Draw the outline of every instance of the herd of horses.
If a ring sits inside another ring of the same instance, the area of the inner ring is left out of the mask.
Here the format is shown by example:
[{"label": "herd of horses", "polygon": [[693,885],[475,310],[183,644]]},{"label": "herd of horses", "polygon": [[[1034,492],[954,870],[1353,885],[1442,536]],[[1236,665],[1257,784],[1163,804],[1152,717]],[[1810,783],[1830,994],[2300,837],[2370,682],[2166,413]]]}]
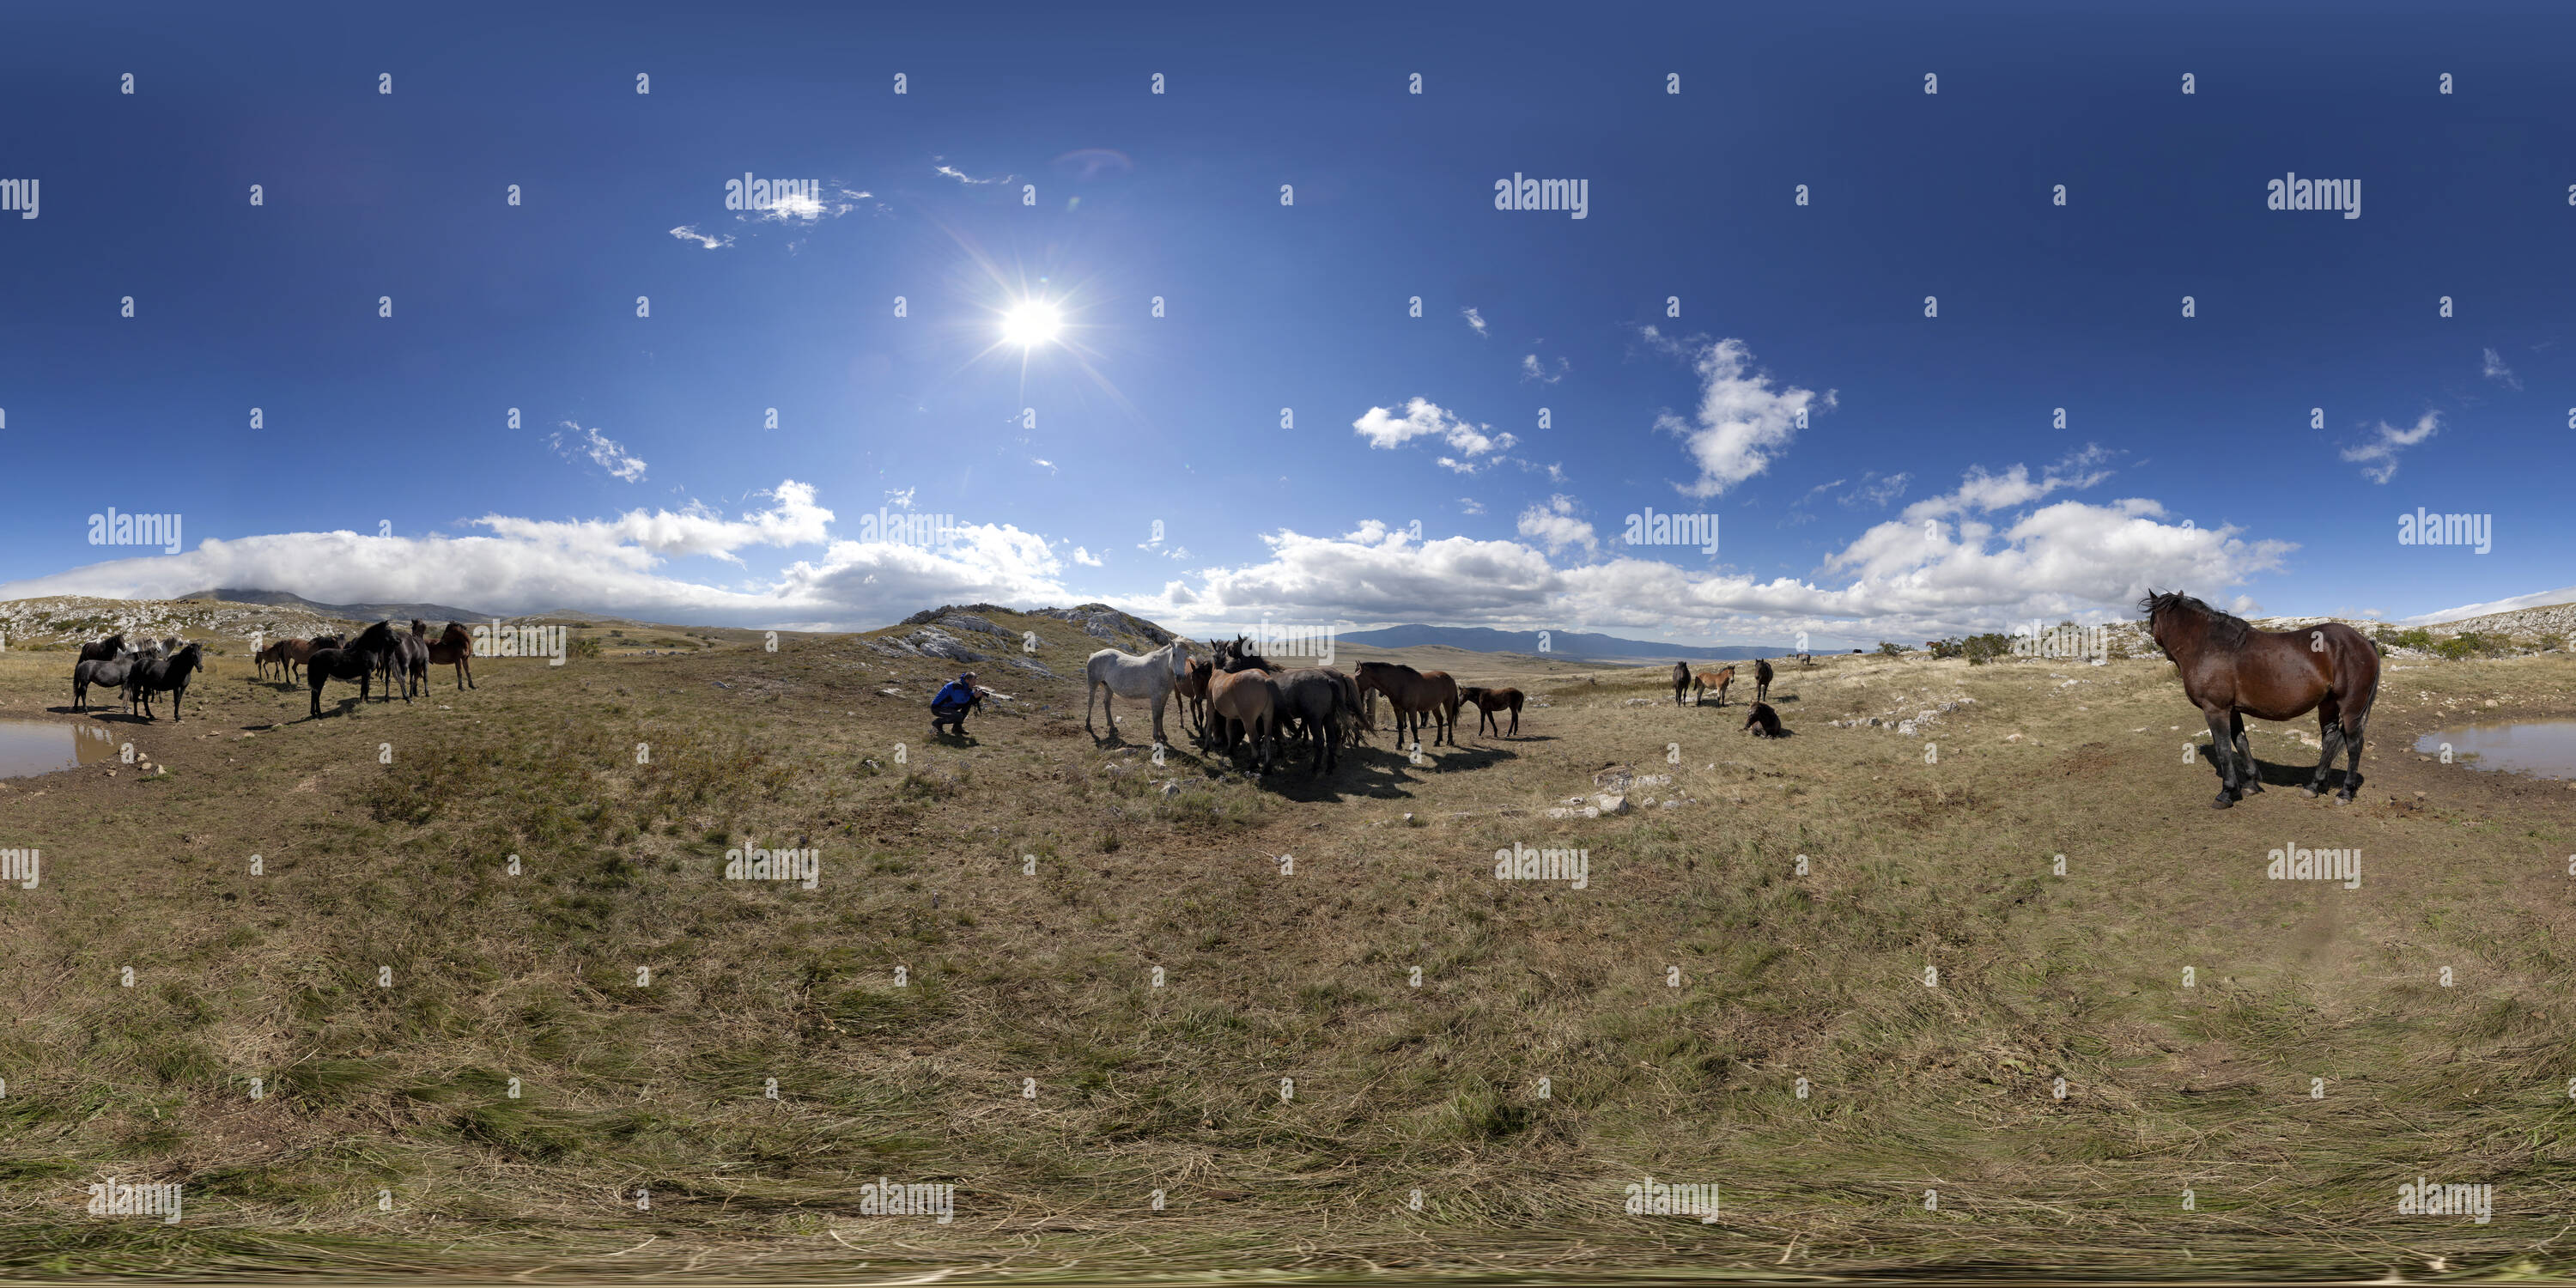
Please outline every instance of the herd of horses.
[{"label": "herd of horses", "polygon": [[[328,679],[359,683],[361,702],[371,697],[375,679],[383,677],[387,702],[398,687],[406,704],[427,687],[430,665],[453,664],[459,690],[475,687],[471,677],[472,635],[453,621],[438,638],[429,638],[425,622],[413,618],[408,634],[394,629],[390,621],[379,621],[350,640],[338,635],[278,640],[259,648],[254,656],[256,674],[265,679],[271,671],[291,683],[300,677],[309,685],[311,716],[321,716],[320,695]],[[145,718],[151,718],[150,697],[157,692],[171,692],[174,721],[190,675],[203,667],[201,645],[174,637],[130,645],[121,633],[82,646],[74,677],[74,712],[87,710],[89,688],[112,685],[122,690],[129,713],[140,703]]]},{"label": "herd of horses", "polygon": [[[1327,666],[1286,670],[1253,653],[1244,637],[1214,645],[1211,659],[1192,658],[1187,640],[1178,638],[1143,656],[1105,648],[1088,658],[1085,729],[1092,731],[1092,703],[1108,713],[1116,696],[1150,702],[1156,743],[1165,743],[1163,708],[1177,695],[1184,717],[1195,721],[1200,745],[1232,757],[1239,740],[1249,737],[1260,772],[1268,772],[1281,737],[1311,745],[1310,776],[1332,771],[1341,743],[1375,728],[1375,697],[1387,697],[1401,744],[1431,730],[1433,745],[1455,745],[1455,715],[1470,702],[1480,710],[1479,728],[1516,737],[1524,697],[1517,689],[1461,687],[1447,673],[1382,662],[1361,662],[1350,675]],[[2379,682],[2378,649],[2354,628],[2334,621],[2283,632],[2263,631],[2188,594],[2150,591],[2140,604],[2150,634],[2178,670],[2186,696],[2206,715],[2220,781],[2216,809],[2263,789],[2244,728],[2245,715],[2282,722],[2316,710],[2324,753],[2305,788],[2312,797],[2325,790],[2336,754],[2347,757],[2339,802],[2356,800],[2363,735]],[[1712,690],[1723,708],[1737,667],[1697,671],[1678,661],[1670,672],[1675,703],[1696,705]],[[1762,738],[1789,737],[1768,697],[1776,672],[1769,660],[1755,660],[1753,702],[1742,728]],[[1510,713],[1509,735],[1496,713]]]}]

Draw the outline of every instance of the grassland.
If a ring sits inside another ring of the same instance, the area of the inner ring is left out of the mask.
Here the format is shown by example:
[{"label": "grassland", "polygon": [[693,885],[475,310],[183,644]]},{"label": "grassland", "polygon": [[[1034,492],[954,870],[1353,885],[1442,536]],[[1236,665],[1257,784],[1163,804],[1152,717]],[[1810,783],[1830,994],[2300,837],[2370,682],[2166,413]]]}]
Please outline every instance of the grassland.
[{"label": "grassland", "polygon": [[[1738,733],[1743,708],[1675,707],[1661,672],[1441,652],[1430,664],[1532,692],[1519,740],[1469,736],[1414,763],[1379,738],[1320,783],[1298,761],[1258,783],[1178,744],[1155,766],[1137,706],[1105,748],[1082,731],[1079,663],[1097,642],[1062,620],[993,614],[1060,678],[978,667],[1014,700],[971,722],[972,744],[927,739],[927,693],[954,665],[874,651],[860,638],[594,625],[607,652],[565,664],[485,659],[476,691],[362,706],[252,679],[236,653],[193,691],[185,723],[104,720],[143,759],[0,785],[0,846],[42,849],[39,888],[0,890],[0,1268],[23,1277],[229,1273],[904,1276],[940,1267],[1051,1280],[1260,1266],[1278,1275],[1448,1271],[1587,1279],[1636,1274],[2543,1275],[2568,1270],[2576,1014],[2569,990],[2576,791],[2418,758],[2410,736],[2450,721],[2576,713],[2576,661],[2565,655],[2412,665],[2388,675],[2356,807],[2296,792],[2315,755],[2285,725],[2255,727],[2271,790],[2223,813],[2170,666],[1831,658],[1783,672],[1772,697],[1797,737],[1768,743]],[[0,654],[0,718],[69,721],[65,654]],[[181,1223],[89,1217],[85,1185],[111,1177],[185,1184]],[[880,1178],[956,1185],[955,1222],[859,1216],[860,1186]],[[2418,1178],[2494,1185],[2493,1221],[2397,1215],[2397,1186]],[[1626,1216],[1620,1187],[1643,1178],[1723,1186],[1717,1220]],[[2362,887],[2266,880],[2266,852],[2286,845],[2363,850]],[[1588,886],[1495,879],[1493,852],[1518,845],[1588,851]],[[819,887],[723,879],[728,850],[816,849]],[[1619,766],[1641,776],[1616,817],[1546,817]],[[1833,721],[1934,711],[1915,733]]]}]

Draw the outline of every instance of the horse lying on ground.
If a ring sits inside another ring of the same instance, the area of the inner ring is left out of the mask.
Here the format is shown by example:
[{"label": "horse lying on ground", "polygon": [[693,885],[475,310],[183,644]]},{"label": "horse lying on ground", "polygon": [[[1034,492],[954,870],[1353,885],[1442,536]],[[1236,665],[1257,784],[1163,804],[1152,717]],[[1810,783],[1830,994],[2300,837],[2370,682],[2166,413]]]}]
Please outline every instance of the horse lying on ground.
[{"label": "horse lying on ground", "polygon": [[2316,709],[2324,752],[2305,791],[2311,798],[2323,791],[2337,750],[2348,756],[2339,802],[2355,801],[2364,729],[2375,699],[2380,670],[2377,650],[2354,628],[2335,621],[2285,632],[2267,632],[2186,594],[2152,591],[2140,602],[2151,634],[2180,673],[2186,695],[2205,715],[2222,785],[2212,808],[2230,808],[2241,795],[2263,791],[2244,731],[2243,716],[2285,721]]},{"label": "horse lying on ground", "polygon": [[1690,689],[1693,677],[1691,669],[1686,662],[1675,662],[1671,675],[1675,704],[1683,706],[1686,692]]},{"label": "horse lying on ground", "polygon": [[106,660],[85,660],[77,663],[73,679],[74,713],[87,710],[86,694],[92,686],[111,687],[120,691],[125,689],[131,671],[142,664],[139,656],[129,654],[123,658]]},{"label": "horse lying on ground", "polygon": [[1150,702],[1154,742],[1166,743],[1163,720],[1165,707],[1181,678],[1187,674],[1186,641],[1176,638],[1169,643],[1144,655],[1131,655],[1115,649],[1103,649],[1091,654],[1086,663],[1086,731],[1092,732],[1096,742],[1102,737],[1092,727],[1091,710],[1096,698],[1115,733],[1114,697],[1121,696]]},{"label": "horse lying on ground", "polygon": [[1699,672],[1692,678],[1692,702],[1696,706],[1708,690],[1714,689],[1718,695],[1718,706],[1723,707],[1726,703],[1727,690],[1735,677],[1736,667],[1729,666],[1720,670]]},{"label": "horse lying on ground", "polygon": [[1499,688],[1470,687],[1459,690],[1462,705],[1473,704],[1480,711],[1479,732],[1480,736],[1489,722],[1494,725],[1497,736],[1504,736],[1500,720],[1494,713],[1507,709],[1510,714],[1510,736],[1517,736],[1519,719],[1525,698],[1522,692],[1515,688]]},{"label": "horse lying on ground", "polygon": [[1445,740],[1454,747],[1454,722],[1459,703],[1457,685],[1445,672],[1420,672],[1407,665],[1379,662],[1361,662],[1357,668],[1356,685],[1363,692],[1384,693],[1395,713],[1399,744],[1409,730],[1417,743],[1425,715],[1433,721],[1435,747]]},{"label": "horse lying on ground", "polygon": [[1755,673],[1757,702],[1767,701],[1768,690],[1776,673],[1768,659],[1757,659]]},{"label": "horse lying on ground", "polygon": [[129,671],[126,682],[127,698],[130,704],[139,698],[144,719],[154,719],[151,704],[152,696],[159,691],[171,693],[174,723],[181,721],[180,709],[190,675],[202,667],[202,648],[192,641],[163,657],[150,660]]},{"label": "horse lying on ground", "polygon": [[[438,639],[427,644],[427,661],[431,664],[453,664],[459,690],[475,687],[470,674],[470,660],[473,649],[472,636],[460,624],[451,621]],[[413,634],[420,637],[425,634],[425,625],[418,619],[413,619]]]},{"label": "horse lying on ground", "polygon": [[1793,732],[1783,728],[1776,712],[1769,704],[1756,701],[1753,705],[1742,729],[1754,730],[1757,737],[1770,738],[1790,737]]}]

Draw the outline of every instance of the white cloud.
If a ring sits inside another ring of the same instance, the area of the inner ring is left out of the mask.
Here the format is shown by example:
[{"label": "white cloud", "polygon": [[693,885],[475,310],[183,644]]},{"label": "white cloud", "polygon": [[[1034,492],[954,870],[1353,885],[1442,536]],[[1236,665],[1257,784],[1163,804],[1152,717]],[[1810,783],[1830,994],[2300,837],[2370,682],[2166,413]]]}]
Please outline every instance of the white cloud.
[{"label": "white cloud", "polygon": [[571,437],[560,431],[550,435],[548,441],[567,460],[573,459],[577,450],[613,477],[632,483],[642,481],[648,463],[627,453],[619,443],[606,437],[596,428],[586,429],[569,420],[561,424],[564,430],[572,431]]},{"label": "white cloud", "polygon": [[1518,442],[1511,433],[1488,434],[1489,426],[1472,424],[1421,397],[1411,398],[1400,417],[1391,408],[1373,407],[1352,423],[1355,431],[1368,440],[1371,447],[1391,450],[1418,438],[1438,436],[1460,455],[1439,457],[1437,463],[1456,472],[1471,473],[1496,461],[1475,462],[1473,458],[1505,452]]},{"label": "white cloud", "polygon": [[[729,518],[703,507],[625,513],[612,519],[570,522],[491,516],[473,521],[489,535],[382,537],[345,531],[288,533],[206,541],[181,555],[112,561],[0,587],[0,598],[77,594],[122,598],[165,598],[213,585],[274,588],[323,602],[421,600],[510,614],[566,608],[659,620],[851,630],[881,626],[928,605],[982,600],[1021,605],[1081,602],[1058,581],[1063,569],[1042,537],[1005,524],[963,524],[945,547],[832,538],[833,512],[818,505],[812,486],[789,480],[778,485],[767,509]],[[790,564],[770,579],[730,589],[670,575],[668,560],[703,555],[739,563],[738,550],[819,546],[819,557]]]},{"label": "white cloud", "polygon": [[1473,498],[1460,498],[1459,502],[1462,513],[1470,516],[1483,515],[1486,511],[1485,506],[1479,501]]},{"label": "white cloud", "polygon": [[1466,307],[1461,310],[1462,315],[1470,327],[1481,337],[1488,335],[1488,324],[1481,316],[1478,310],[1472,307]]},{"label": "white cloud", "polygon": [[670,235],[682,240],[693,240],[698,242],[706,249],[712,250],[732,245],[735,239],[730,234],[719,237],[703,233],[693,226],[685,225],[669,230]]},{"label": "white cloud", "polygon": [[1549,368],[1534,352],[1523,356],[1521,366],[1524,380],[1533,380],[1548,384],[1559,383],[1570,369],[1570,364],[1563,357],[1556,357],[1554,369]]},{"label": "white cloud", "polygon": [[2523,387],[2521,382],[2501,358],[2497,350],[2487,347],[2483,352],[2481,375],[2485,378],[2498,381],[2517,391]]},{"label": "white cloud", "polygon": [[1560,494],[1552,496],[1547,502],[1531,505],[1518,517],[1517,530],[1521,536],[1537,538],[1552,556],[1571,545],[1581,545],[1588,552],[1598,551],[1598,542],[1594,527],[1588,522],[1575,517],[1576,506],[1570,498]]},{"label": "white cloud", "polygon": [[913,506],[917,493],[917,486],[903,489],[887,489],[884,493],[885,503],[899,509],[910,510]]},{"label": "white cloud", "polygon": [[974,186],[1006,182],[1015,176],[1005,175],[988,178],[975,178],[951,166],[943,164],[936,167],[934,173],[951,178],[965,185]]},{"label": "white cloud", "polygon": [[1861,481],[1849,492],[1837,498],[1839,504],[1852,508],[1883,508],[1903,494],[1910,482],[1910,473],[1901,472],[1883,477],[1867,471]]},{"label": "white cloud", "polygon": [[1911,522],[1956,514],[1981,513],[2024,505],[2062,489],[2085,490],[2108,478],[2110,471],[2093,469],[2111,454],[2090,443],[2085,448],[2048,467],[2041,478],[2032,480],[2026,465],[2017,464],[2001,475],[1990,474],[1981,466],[1971,467],[1957,491],[1919,501],[1907,507],[1902,513]]},{"label": "white cloud", "polygon": [[1649,326],[1642,331],[1649,344],[1668,354],[1687,357],[1701,381],[1700,403],[1688,419],[1668,413],[1658,416],[1655,427],[1682,438],[1699,474],[1695,482],[1677,486],[1684,494],[1703,498],[1720,494],[1767,469],[1794,438],[1800,415],[1834,407],[1835,395],[1792,386],[1776,388],[1768,377],[1752,369],[1750,352],[1741,340],[1725,339],[1710,343],[1703,336],[1676,342]]},{"label": "white cloud", "polygon": [[2401,451],[2418,444],[2436,433],[2439,427],[2439,411],[2427,411],[2412,428],[2395,428],[2383,421],[2378,423],[2373,441],[2344,450],[2340,458],[2348,462],[2363,463],[2362,473],[2373,481],[2383,485],[2390,481],[2397,470],[2397,457]]},{"label": "white cloud", "polygon": [[1098,567],[1103,566],[1102,560],[1090,553],[1085,547],[1076,546],[1071,554],[1074,563],[1081,566]]}]

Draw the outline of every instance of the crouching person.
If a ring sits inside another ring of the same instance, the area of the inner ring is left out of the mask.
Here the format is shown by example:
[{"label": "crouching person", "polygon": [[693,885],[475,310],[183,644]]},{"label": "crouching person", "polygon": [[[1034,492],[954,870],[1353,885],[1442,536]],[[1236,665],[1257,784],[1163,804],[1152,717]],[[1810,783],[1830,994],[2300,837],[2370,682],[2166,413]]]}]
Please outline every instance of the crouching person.
[{"label": "crouching person", "polygon": [[974,672],[966,672],[944,686],[933,698],[932,707],[934,718],[932,725],[933,737],[940,736],[943,726],[949,727],[957,737],[965,737],[964,718],[982,701],[982,691],[976,685]]}]

